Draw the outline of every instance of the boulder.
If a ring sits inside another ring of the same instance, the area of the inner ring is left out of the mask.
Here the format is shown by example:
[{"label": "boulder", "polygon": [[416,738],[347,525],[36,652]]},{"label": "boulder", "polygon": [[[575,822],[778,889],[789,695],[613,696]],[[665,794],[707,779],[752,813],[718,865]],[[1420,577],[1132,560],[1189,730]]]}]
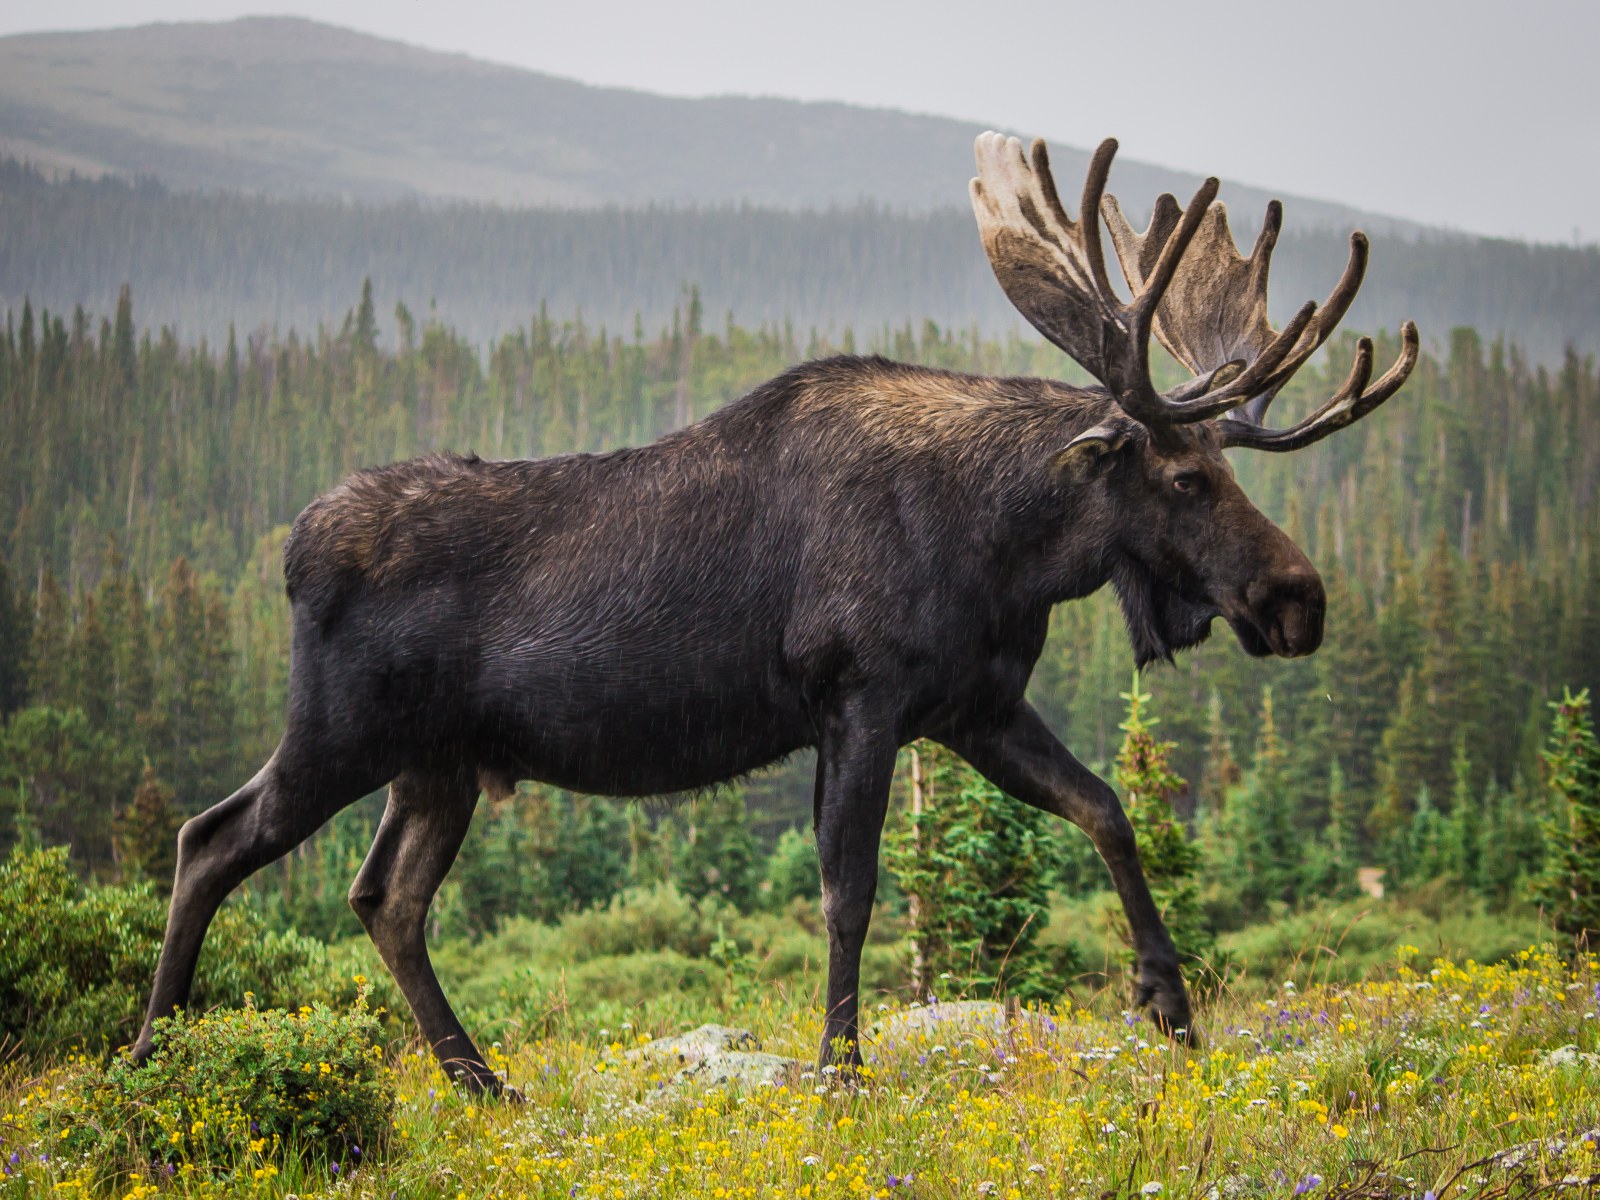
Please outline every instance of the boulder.
[{"label": "boulder", "polygon": [[758,1040],[751,1031],[708,1023],[685,1034],[655,1041],[627,1052],[625,1059],[643,1063],[676,1064],[680,1069],[667,1085],[668,1090],[691,1085],[705,1087],[732,1085],[745,1088],[774,1085],[792,1080],[807,1065],[799,1060],[762,1052]]}]

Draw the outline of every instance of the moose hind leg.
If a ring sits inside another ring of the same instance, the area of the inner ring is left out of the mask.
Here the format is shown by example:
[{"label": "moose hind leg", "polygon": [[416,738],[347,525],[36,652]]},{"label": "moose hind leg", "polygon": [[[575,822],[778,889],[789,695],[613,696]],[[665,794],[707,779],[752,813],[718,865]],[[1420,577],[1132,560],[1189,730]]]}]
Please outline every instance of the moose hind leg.
[{"label": "moose hind leg", "polygon": [[446,1072],[472,1091],[499,1093],[503,1087],[455,1016],[433,970],[425,942],[425,920],[431,901],[455,859],[470,824],[479,793],[475,775],[406,772],[391,783],[387,808],[367,857],[349,893],[350,902],[403,993],[423,1033]]},{"label": "moose hind leg", "polygon": [[231,796],[186,822],[179,833],[177,865],[166,927],[144,1024],[133,1050],[134,1059],[144,1061],[154,1050],[153,1025],[188,1001],[199,955],[208,928],[224,898],[249,876],[300,844],[338,811],[356,800],[369,789],[326,770],[315,772],[296,771],[291,764],[295,759],[281,748],[251,780]]}]

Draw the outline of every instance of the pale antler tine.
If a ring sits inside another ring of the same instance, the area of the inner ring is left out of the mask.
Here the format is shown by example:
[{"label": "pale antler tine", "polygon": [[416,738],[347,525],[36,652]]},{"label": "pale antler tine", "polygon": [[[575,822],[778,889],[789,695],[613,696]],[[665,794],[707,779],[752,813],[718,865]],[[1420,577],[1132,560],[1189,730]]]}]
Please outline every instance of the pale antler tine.
[{"label": "pale antler tine", "polygon": [[1173,278],[1179,261],[1193,239],[1220,185],[1214,176],[1204,181],[1184,211],[1181,221],[1166,241],[1152,271],[1146,277],[1143,287],[1137,294],[1133,303],[1136,323],[1146,330],[1161,298]]},{"label": "pale antler tine", "polygon": [[[1219,387],[1231,382],[1247,365],[1244,359],[1235,359],[1222,364],[1210,371],[1178,386],[1166,394],[1165,398],[1172,403],[1183,403],[1192,401],[1207,394],[1215,387]],[[1225,373],[1229,374],[1227,379],[1220,379]]]},{"label": "pale antler tine", "polygon": [[1248,367],[1245,376],[1241,376],[1232,386],[1255,388],[1262,386],[1262,380],[1273,377],[1281,363],[1288,359],[1306,332],[1320,317],[1320,310],[1314,301],[1307,301]]}]

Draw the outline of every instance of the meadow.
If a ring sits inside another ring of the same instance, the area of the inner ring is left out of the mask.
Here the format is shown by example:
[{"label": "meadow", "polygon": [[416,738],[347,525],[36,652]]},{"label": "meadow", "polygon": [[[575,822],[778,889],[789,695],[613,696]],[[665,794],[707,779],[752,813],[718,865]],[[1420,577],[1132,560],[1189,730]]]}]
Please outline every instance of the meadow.
[{"label": "meadow", "polygon": [[[1368,910],[1328,910],[1278,933],[1264,926],[1232,935],[1224,950],[1251,946],[1279,975],[1246,974],[1222,983],[1201,1003],[1197,1045],[1174,1045],[1126,1005],[1122,980],[1092,973],[1054,1005],[993,1006],[970,1018],[879,993],[858,1079],[812,1069],[820,1023],[816,967],[765,979],[750,959],[713,958],[712,989],[674,994],[668,972],[612,989],[612,1001],[595,1005],[567,992],[567,971],[522,966],[521,984],[484,976],[494,938],[472,949],[481,966],[464,987],[532,1000],[471,1011],[492,1063],[523,1100],[487,1100],[459,1091],[393,1012],[385,979],[360,977],[357,1002],[281,1013],[218,1009],[170,1034],[190,1048],[152,1077],[91,1052],[33,1065],[15,1056],[0,1077],[1,1196],[596,1197],[1227,1197],[1231,1196],[1454,1197],[1590,1194],[1600,1184],[1595,1097],[1600,1094],[1600,959],[1563,962],[1546,944],[1492,963],[1428,954],[1394,936],[1402,918]],[[709,1020],[749,1030],[768,1052],[800,1060],[769,1082],[707,1086],[676,1081],[680,1063],[632,1052]],[[275,1053],[283,1062],[267,1084],[243,1085]],[[445,948],[446,978],[472,968]],[[1284,960],[1281,949],[1300,937],[1315,949]],[[328,1118],[342,1104],[368,1125]]]}]

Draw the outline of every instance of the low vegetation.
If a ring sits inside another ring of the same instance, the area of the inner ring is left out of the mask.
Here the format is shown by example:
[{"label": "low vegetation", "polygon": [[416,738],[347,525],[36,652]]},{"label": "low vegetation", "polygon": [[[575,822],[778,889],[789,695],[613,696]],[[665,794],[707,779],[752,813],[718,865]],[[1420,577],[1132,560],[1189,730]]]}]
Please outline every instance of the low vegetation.
[{"label": "low vegetation", "polygon": [[[1117,1002],[1115,991],[1018,1011],[1003,1029],[921,1024],[883,1009],[860,1081],[801,1069],[779,1086],[704,1090],[670,1087],[673,1069],[625,1052],[683,1026],[646,1002],[631,1021],[606,1025],[567,1009],[532,1036],[509,1031],[490,1056],[527,1103],[487,1103],[454,1090],[429,1056],[405,1041],[371,1055],[366,1012],[230,1013],[172,1026],[153,1074],[131,1075],[124,1063],[75,1058],[33,1075],[14,1066],[0,1094],[8,1160],[0,1194],[170,1195],[891,1197],[896,1196],[1521,1196],[1600,1178],[1592,1125],[1600,1056],[1600,960],[1564,964],[1550,949],[1525,950],[1506,963],[1421,959],[1414,945],[1400,945],[1384,968],[1362,983],[1309,984],[1282,978],[1260,999],[1225,992],[1206,1008],[1201,1046],[1175,1048]],[[804,997],[768,990],[700,1014],[750,1026],[771,1050],[809,1058],[820,1017]],[[316,1107],[338,1097],[343,1110],[335,1120]]]}]

